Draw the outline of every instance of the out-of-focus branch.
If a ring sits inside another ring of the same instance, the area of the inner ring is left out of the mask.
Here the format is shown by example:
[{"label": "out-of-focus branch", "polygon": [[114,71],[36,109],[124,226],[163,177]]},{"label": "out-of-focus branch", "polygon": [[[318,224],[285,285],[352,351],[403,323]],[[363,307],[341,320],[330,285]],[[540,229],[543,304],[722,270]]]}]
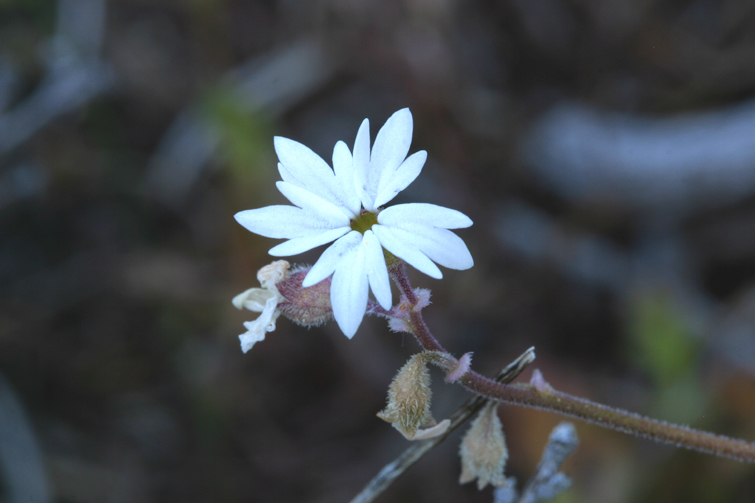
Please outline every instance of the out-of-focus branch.
[{"label": "out-of-focus branch", "polygon": [[8,503],[36,502],[43,503],[51,501],[51,497],[47,482],[42,454],[33,431],[31,424],[10,385],[4,378],[0,375],[0,476],[2,476],[4,491],[4,501]]},{"label": "out-of-focus branch", "polygon": [[555,498],[558,494],[571,486],[571,479],[559,470],[564,461],[577,447],[579,442],[574,426],[567,422],[562,422],[553,429],[550,436],[535,474],[527,483],[522,491],[521,495],[518,495],[515,486],[515,480],[511,478],[506,486],[494,489],[494,503],[534,503]]},{"label": "out-of-focus branch", "polygon": [[56,33],[51,40],[46,52],[47,72],[39,86],[29,97],[12,109],[0,116],[0,156],[6,154],[29,139],[56,118],[77,109],[92,99],[110,89],[115,84],[115,77],[109,66],[98,58],[105,24],[105,0],[59,0],[58,5],[58,20]]},{"label": "out-of-focus branch", "polygon": [[535,475],[529,480],[523,491],[518,503],[534,503],[538,501],[552,499],[571,485],[571,480],[564,474],[558,471],[566,458],[575,450],[579,442],[575,428],[571,423],[562,422],[552,431]]},{"label": "out-of-focus branch", "polygon": [[598,198],[640,209],[652,209],[683,214],[703,208],[720,206],[755,192],[755,136],[751,133],[755,127],[755,100],[712,111],[682,114],[667,118],[661,118],[605,112],[584,105],[569,103],[559,105],[538,119],[524,137],[522,144],[523,158],[548,185],[567,198],[585,201]]}]

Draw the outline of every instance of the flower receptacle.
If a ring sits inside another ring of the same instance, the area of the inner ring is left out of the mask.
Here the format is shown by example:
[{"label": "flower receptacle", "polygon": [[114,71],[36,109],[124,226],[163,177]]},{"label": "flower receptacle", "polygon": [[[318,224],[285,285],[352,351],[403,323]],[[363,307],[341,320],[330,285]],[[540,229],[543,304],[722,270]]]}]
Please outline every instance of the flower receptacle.
[{"label": "flower receptacle", "polygon": [[309,267],[302,267],[290,272],[287,278],[276,285],[281,295],[285,300],[279,304],[278,308],[284,316],[301,325],[308,326],[318,326],[333,318],[333,313],[330,295],[331,277],[309,287],[303,287],[302,283],[310,269]]}]

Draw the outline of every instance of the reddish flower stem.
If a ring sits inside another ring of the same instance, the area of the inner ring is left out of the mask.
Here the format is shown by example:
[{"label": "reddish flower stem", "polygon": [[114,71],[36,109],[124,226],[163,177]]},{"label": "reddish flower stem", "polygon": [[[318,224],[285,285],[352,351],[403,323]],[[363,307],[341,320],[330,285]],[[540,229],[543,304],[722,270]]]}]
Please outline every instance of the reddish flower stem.
[{"label": "reddish flower stem", "polygon": [[[521,405],[549,411],[636,436],[689,449],[746,462],[755,463],[755,444],[743,440],[731,438],[664,422],[646,417],[627,411],[600,404],[546,387],[520,384],[501,384],[470,369],[458,382],[473,393],[505,403]],[[431,333],[424,320],[421,312],[412,311],[410,315],[412,331],[423,350],[448,353]],[[410,303],[414,304],[418,301],[406,274],[405,265],[397,260],[388,270],[402,293]]]}]

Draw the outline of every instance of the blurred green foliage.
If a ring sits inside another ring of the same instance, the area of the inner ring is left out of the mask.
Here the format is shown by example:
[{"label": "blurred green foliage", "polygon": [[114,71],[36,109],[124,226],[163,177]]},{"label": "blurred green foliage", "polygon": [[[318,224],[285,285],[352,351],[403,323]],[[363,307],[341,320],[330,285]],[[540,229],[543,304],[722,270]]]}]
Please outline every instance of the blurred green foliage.
[{"label": "blurred green foliage", "polygon": [[271,173],[275,173],[273,167],[277,164],[271,152],[272,142],[272,126],[262,112],[250,111],[239,105],[244,100],[234,92],[224,87],[218,87],[205,94],[201,102],[203,111],[220,134],[223,153],[227,156],[228,166],[235,181],[247,184],[257,184],[269,179]]},{"label": "blurred green foliage", "polygon": [[687,373],[695,362],[698,345],[688,329],[682,314],[674,308],[671,298],[662,292],[654,291],[639,296],[631,308],[628,330],[632,346],[634,359],[652,378],[656,385],[662,388],[670,387]]},{"label": "blurred green foliage", "polygon": [[630,317],[628,328],[633,360],[649,374],[656,388],[656,394],[651,413],[665,420],[688,423],[693,422],[702,416],[706,407],[706,401],[697,372],[698,340],[692,333],[682,311],[677,308],[672,299],[666,292],[659,290],[644,291],[636,298],[629,311]]}]

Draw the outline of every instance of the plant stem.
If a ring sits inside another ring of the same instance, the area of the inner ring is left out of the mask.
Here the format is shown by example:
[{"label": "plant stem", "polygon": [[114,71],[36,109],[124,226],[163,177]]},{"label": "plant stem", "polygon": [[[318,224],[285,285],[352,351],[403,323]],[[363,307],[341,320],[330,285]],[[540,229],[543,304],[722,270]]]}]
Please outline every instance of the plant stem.
[{"label": "plant stem", "polygon": [[[401,475],[410,467],[435,447],[445,440],[449,435],[483,407],[488,400],[480,396],[476,396],[469,399],[449,416],[450,424],[445,433],[433,438],[413,442],[401,455],[381,469],[378,473],[350,503],[369,503],[373,501],[381,494]],[[534,359],[534,348],[530,348],[518,358],[501,371],[494,379],[499,382],[512,382]]]},{"label": "plant stem", "polygon": [[[503,384],[490,379],[470,369],[458,382],[471,391],[479,395],[505,403],[521,405],[549,411],[615,430],[663,443],[746,462],[755,463],[755,444],[743,440],[730,438],[653,419],[570,395],[553,389],[547,384],[538,386],[518,384]],[[447,352],[431,333],[419,311],[412,311],[410,316],[413,333],[423,350]],[[390,268],[391,275],[401,291],[410,303],[416,297],[410,283],[403,263],[399,262]]]}]

